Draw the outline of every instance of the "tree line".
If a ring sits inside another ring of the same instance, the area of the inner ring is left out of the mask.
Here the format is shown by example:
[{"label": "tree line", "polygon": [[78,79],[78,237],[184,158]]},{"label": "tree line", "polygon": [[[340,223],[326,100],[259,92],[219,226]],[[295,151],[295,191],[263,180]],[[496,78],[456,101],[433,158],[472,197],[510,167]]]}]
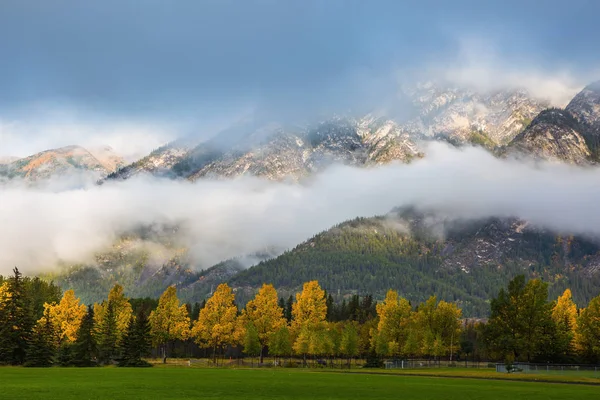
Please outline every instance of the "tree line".
[{"label": "tree line", "polygon": [[557,362],[598,362],[600,358],[600,296],[591,300],[586,308],[577,309],[569,288],[555,301],[548,301],[548,284],[536,279],[527,281],[524,276],[517,276],[490,301],[491,314],[489,320],[465,320],[458,305],[432,297],[415,305],[391,289],[380,303],[371,296],[353,296],[347,301],[337,302],[315,281],[306,282],[296,297],[280,298],[273,284],[264,284],[242,310],[236,305],[234,289],[222,283],[206,301],[192,305],[180,302],[175,285],[167,288],[157,301],[150,299],[128,299],[118,283],[111,289],[104,301],[86,307],[70,289],[63,293],[51,283],[24,277],[15,269],[11,278],[0,278],[0,363],[31,366],[71,365],[80,366],[115,364],[122,366],[149,366],[145,359],[151,354],[162,356],[164,363],[177,346],[193,344],[216,364],[226,353],[251,357],[263,364],[265,356],[274,357],[277,362],[294,358],[303,364],[315,359],[327,364],[337,360],[349,367],[354,358],[367,358],[367,366],[381,366],[383,359],[414,358],[462,360],[487,360]]}]

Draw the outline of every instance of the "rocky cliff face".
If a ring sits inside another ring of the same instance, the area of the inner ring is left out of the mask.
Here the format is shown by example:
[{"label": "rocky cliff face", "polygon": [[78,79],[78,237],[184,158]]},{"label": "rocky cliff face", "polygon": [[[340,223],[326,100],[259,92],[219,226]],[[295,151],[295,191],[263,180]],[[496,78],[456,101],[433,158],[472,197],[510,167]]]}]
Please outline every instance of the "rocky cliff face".
[{"label": "rocky cliff face", "polygon": [[524,91],[502,91],[484,94],[455,88],[446,88],[429,84],[420,84],[414,88],[405,90],[413,100],[413,104],[418,115],[406,124],[405,128],[412,133],[423,133],[429,136],[445,136],[459,142],[468,142],[473,132],[483,133],[497,145],[507,144],[540,112],[550,105],[546,102],[534,99]]},{"label": "rocky cliff face", "polygon": [[570,112],[578,121],[581,126],[582,133],[591,151],[597,156],[598,149],[600,148],[600,80],[588,86],[575,96],[567,106],[566,111]]},{"label": "rocky cliff face", "polygon": [[109,179],[125,179],[141,173],[149,173],[157,176],[170,175],[172,167],[184,158],[189,151],[189,146],[178,142],[174,142],[161,147],[155,150],[145,157],[135,162],[122,167],[114,171],[106,177]]},{"label": "rocky cliff face", "polygon": [[590,162],[591,154],[584,137],[582,125],[573,116],[569,111],[558,109],[549,109],[540,113],[525,130],[518,135],[507,147],[506,153],[521,156],[533,156],[534,158],[558,162],[565,162],[582,165]]},{"label": "rocky cliff face", "polygon": [[[278,130],[256,145],[239,146],[230,151],[219,153],[210,151],[209,147],[202,145],[194,150],[196,166],[188,169],[192,171],[187,177],[192,180],[207,176],[230,177],[244,175],[253,175],[275,180],[292,179],[297,180],[319,171],[334,163],[358,166],[365,166],[385,163],[394,160],[406,162],[421,155],[414,140],[393,121],[371,117],[367,117],[358,120],[341,118],[323,122],[306,130],[288,131]],[[198,154],[206,156],[198,158]],[[193,165],[194,160],[188,164]]]}]

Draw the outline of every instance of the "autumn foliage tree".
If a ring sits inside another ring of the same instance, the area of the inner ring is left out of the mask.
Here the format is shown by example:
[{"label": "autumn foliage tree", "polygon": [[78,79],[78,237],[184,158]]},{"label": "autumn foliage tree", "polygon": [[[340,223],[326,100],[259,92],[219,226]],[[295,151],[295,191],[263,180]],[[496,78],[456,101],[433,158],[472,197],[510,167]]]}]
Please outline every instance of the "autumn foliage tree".
[{"label": "autumn foliage tree", "polygon": [[207,302],[205,307],[200,311],[199,317],[192,329],[192,335],[195,339],[197,344],[203,347],[213,348],[213,362],[216,362],[216,353],[217,349],[226,344],[233,344],[242,340],[243,336],[243,329],[237,321],[237,314],[238,310],[234,302],[235,296],[227,284],[220,284]]},{"label": "autumn foliage tree", "polygon": [[409,327],[411,320],[411,305],[406,299],[398,297],[398,293],[393,290],[389,290],[384,301],[376,306],[376,308],[379,319],[377,331],[373,333],[375,350],[381,355],[396,356],[402,353],[409,333]]},{"label": "autumn foliage tree", "polygon": [[59,347],[62,343],[75,343],[77,331],[83,319],[87,312],[87,307],[80,303],[80,299],[76,297],[73,290],[67,290],[58,304],[53,303],[44,305],[45,310],[44,314],[44,318],[49,318],[50,322],[55,329]]},{"label": "autumn foliage tree", "polygon": [[581,353],[587,361],[596,362],[600,361],[600,296],[599,296],[592,299],[586,308],[582,310],[577,321],[577,329],[578,345],[581,351]]},{"label": "autumn foliage tree", "polygon": [[327,307],[325,293],[321,288],[317,281],[311,281],[304,284],[302,292],[296,294],[296,300],[292,308],[292,321],[291,326],[292,332],[295,337],[293,348],[296,353],[303,355],[306,360],[306,354],[317,354],[322,347],[323,330],[326,329],[326,323]]},{"label": "autumn foliage tree", "polygon": [[153,343],[161,348],[163,356],[163,362],[166,363],[169,344],[176,340],[184,340],[189,336],[190,330],[190,321],[185,304],[182,305],[177,297],[175,286],[169,286],[160,297],[157,308],[151,312],[149,319]]},{"label": "autumn foliage tree", "polygon": [[570,289],[566,289],[563,294],[559,296],[552,310],[552,318],[556,327],[556,345],[561,348],[556,351],[560,353],[562,361],[570,361],[575,354],[576,348],[575,334],[577,330],[577,308],[572,299],[572,294]]},{"label": "autumn foliage tree", "polygon": [[255,298],[247,303],[242,317],[252,324],[258,335],[258,339],[260,346],[260,363],[263,363],[264,353],[265,349],[274,333],[287,324],[283,314],[284,310],[278,303],[278,299],[277,292],[273,286],[269,284],[264,284],[258,292]]},{"label": "autumn foliage tree", "polygon": [[[123,286],[116,284],[110,291],[106,300],[99,304],[98,303],[94,304],[94,314],[96,329],[99,333],[107,329],[104,325],[109,323],[114,325],[115,345],[120,345],[123,337],[127,331],[132,313],[132,307],[128,299],[124,294]],[[109,307],[112,307],[112,311],[113,315],[110,317],[111,321],[108,320],[107,315],[109,311]]]}]

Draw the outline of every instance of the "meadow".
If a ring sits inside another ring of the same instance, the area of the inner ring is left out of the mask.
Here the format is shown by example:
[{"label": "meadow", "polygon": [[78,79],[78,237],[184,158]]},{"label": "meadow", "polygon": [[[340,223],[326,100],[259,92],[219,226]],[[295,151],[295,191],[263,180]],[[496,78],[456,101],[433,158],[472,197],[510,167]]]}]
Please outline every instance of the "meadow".
[{"label": "meadow", "polygon": [[393,374],[338,373],[315,371],[280,369],[218,369],[177,367],[138,369],[122,368],[51,368],[47,369],[0,367],[1,399],[62,399],[129,399],[252,399],[266,398],[287,399],[385,399],[400,398],[404,400],[437,399],[476,399],[489,400],[510,398],[531,400],[542,399],[598,399],[600,395],[600,386],[576,384],[491,380],[463,378],[416,376]]}]

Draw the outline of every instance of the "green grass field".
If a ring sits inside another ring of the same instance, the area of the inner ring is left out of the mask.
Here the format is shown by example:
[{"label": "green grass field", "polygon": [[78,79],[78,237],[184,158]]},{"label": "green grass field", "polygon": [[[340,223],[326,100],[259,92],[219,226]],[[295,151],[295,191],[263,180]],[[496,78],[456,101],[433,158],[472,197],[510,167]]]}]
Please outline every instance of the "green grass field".
[{"label": "green grass field", "polygon": [[419,399],[483,399],[487,400],[500,399],[560,399],[600,399],[600,386],[473,379],[429,377],[386,374],[339,373],[273,369],[252,370],[187,368],[183,367],[136,369],[104,368],[81,369],[67,368],[33,369],[5,367],[0,369],[0,399],[79,399],[199,399],[257,399],[262,398],[285,399],[391,399],[400,398],[404,400]]}]

